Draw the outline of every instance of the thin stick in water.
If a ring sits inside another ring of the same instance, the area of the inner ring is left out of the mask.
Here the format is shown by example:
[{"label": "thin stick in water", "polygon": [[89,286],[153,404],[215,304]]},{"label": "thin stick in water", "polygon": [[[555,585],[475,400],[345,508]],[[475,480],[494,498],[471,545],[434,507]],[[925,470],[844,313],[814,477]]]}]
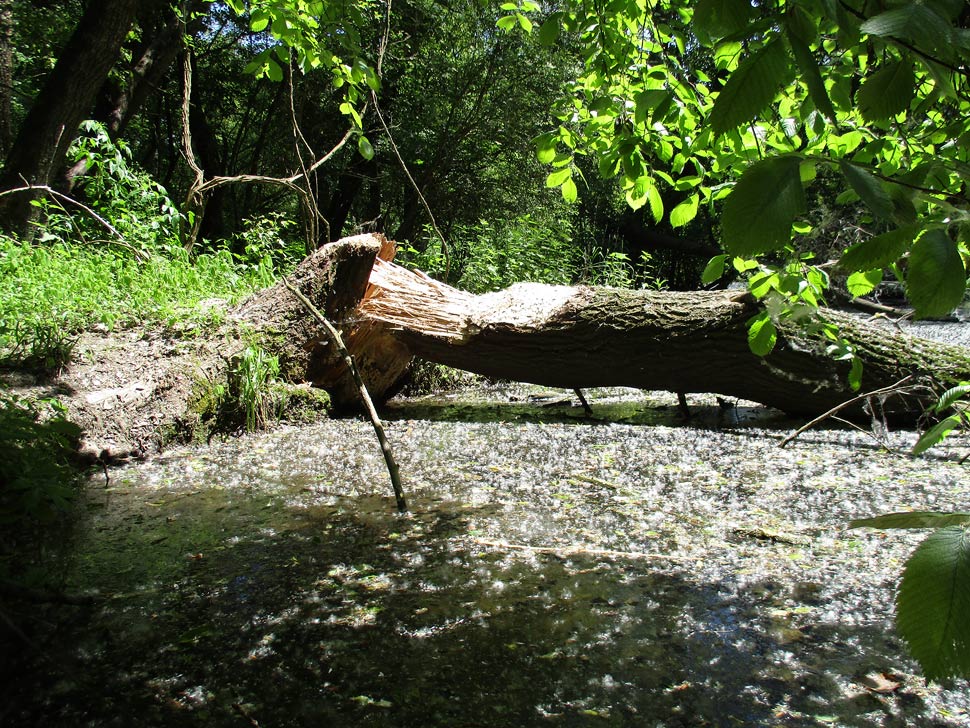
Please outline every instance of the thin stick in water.
[{"label": "thin stick in water", "polygon": [[324,327],[332,338],[345,361],[355,382],[361,399],[366,409],[380,444],[395,495],[398,512],[406,512],[407,508],[400,477],[400,473],[389,442],[387,439],[381,422],[354,360],[337,330],[311,302],[284,277],[283,283],[320,324]]}]

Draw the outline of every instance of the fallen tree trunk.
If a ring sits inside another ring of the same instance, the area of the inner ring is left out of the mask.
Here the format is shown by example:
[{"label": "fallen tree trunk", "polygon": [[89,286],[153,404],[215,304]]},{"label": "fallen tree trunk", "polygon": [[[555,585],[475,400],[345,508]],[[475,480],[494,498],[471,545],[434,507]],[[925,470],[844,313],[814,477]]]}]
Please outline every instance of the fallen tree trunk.
[{"label": "fallen tree trunk", "polygon": [[[370,276],[370,288],[359,310],[368,318],[392,327],[394,335],[415,355],[439,363],[493,377],[565,388],[621,386],[686,393],[709,392],[760,402],[796,415],[817,415],[857,395],[848,385],[848,365],[825,355],[825,342],[790,326],[781,330],[775,350],[765,358],[750,353],[747,338],[747,322],[761,307],[747,292],[732,291],[662,292],[625,289],[518,284],[499,292],[476,297],[379,259]],[[863,390],[887,387],[913,373],[930,375],[945,386],[970,378],[970,350],[900,334],[833,310],[823,310],[821,315],[839,326],[844,336],[856,347],[864,367]],[[880,415],[911,420],[921,414],[934,395],[925,385],[880,402]],[[867,415],[861,402],[841,414],[858,418]]]},{"label": "fallen tree trunk", "polygon": [[[792,331],[782,331],[774,353],[762,359],[748,350],[746,323],[759,307],[743,292],[678,293],[520,284],[499,292],[476,297],[380,259],[393,257],[393,248],[378,236],[363,235],[325,246],[306,258],[288,280],[339,329],[375,402],[390,397],[414,356],[489,376],[564,388],[622,386],[679,392],[708,392],[760,402],[795,414],[815,416],[853,397],[845,366],[825,356],[823,344]],[[337,406],[357,406],[358,391],[332,338],[282,282],[256,294],[228,312],[226,324],[207,336],[173,340],[158,333],[132,338],[125,334],[89,335],[55,385],[66,393],[69,417],[85,428],[84,449],[103,460],[157,450],[174,440],[198,439],[226,426],[224,402],[238,384],[238,362],[246,347],[257,347],[279,358],[282,377],[291,383],[307,383],[328,391]],[[943,387],[970,378],[970,351],[903,335],[833,311],[824,312],[859,349],[864,365],[863,389],[872,391],[914,374],[932,376]],[[888,415],[913,420],[933,397],[925,386],[883,403]],[[845,415],[864,417],[861,403]]]}]

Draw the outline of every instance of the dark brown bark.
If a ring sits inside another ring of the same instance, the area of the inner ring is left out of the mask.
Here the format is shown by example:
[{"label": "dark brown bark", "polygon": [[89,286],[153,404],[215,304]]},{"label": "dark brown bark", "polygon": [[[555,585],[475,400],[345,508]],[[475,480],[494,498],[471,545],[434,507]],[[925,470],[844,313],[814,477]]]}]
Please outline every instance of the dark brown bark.
[{"label": "dark brown bark", "polygon": [[[7,156],[0,185],[4,190],[25,184],[48,185],[63,165],[66,152],[80,123],[92,108],[96,96],[118,56],[119,51],[140,7],[146,4],[137,0],[104,0],[90,4],[27,115]],[[26,194],[8,196],[4,216],[10,229],[25,231],[31,208]]]},{"label": "dark brown bark", "polygon": [[12,139],[11,104],[13,85],[13,32],[14,28],[13,5],[13,0],[0,0],[0,154],[6,154],[10,147]]}]

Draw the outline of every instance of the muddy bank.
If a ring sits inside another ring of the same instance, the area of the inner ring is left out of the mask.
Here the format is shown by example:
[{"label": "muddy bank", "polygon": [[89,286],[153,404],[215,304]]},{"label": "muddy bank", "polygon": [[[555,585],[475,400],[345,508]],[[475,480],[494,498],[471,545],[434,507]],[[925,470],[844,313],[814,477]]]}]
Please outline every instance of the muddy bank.
[{"label": "muddy bank", "polygon": [[[398,517],[369,424],[345,419],[165,453],[147,464],[112,469],[110,482],[91,481],[83,516],[66,542],[59,567],[66,589],[104,598],[92,606],[11,606],[29,638],[4,681],[3,725],[192,726],[526,726],[735,726],[970,726],[970,689],[964,681],[947,688],[926,684],[892,628],[892,600],[899,569],[921,535],[845,530],[849,519],[902,508],[966,509],[970,479],[957,460],[970,450],[965,437],[921,461],[892,454],[855,431],[826,429],[809,433],[783,451],[776,446],[793,424],[762,408],[721,409],[710,397],[691,398],[696,419],[683,426],[670,395],[592,391],[593,420],[561,394],[516,388],[450,398],[401,402],[389,414],[388,429],[402,467],[412,513]],[[916,435],[897,432],[887,444],[904,452]]]}]

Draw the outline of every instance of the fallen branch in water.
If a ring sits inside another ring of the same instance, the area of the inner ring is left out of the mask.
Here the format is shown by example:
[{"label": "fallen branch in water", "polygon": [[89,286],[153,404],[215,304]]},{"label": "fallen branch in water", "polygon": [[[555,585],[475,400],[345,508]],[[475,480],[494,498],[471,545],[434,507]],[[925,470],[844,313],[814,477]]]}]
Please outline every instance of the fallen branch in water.
[{"label": "fallen branch in water", "polygon": [[338,331],[302,293],[283,277],[283,283],[294,295],[314,318],[323,326],[331,337],[344,359],[356,384],[361,400],[368,414],[380,444],[395,495],[398,511],[404,513],[407,508],[400,477],[400,472],[381,422],[354,360]]},{"label": "fallen branch in water", "polygon": [[[874,397],[904,392],[910,389],[908,385],[916,379],[916,375],[910,374],[888,386],[879,388],[856,396],[839,404],[820,415],[801,427],[785,438],[779,444],[779,448],[783,448],[806,431],[825,420],[835,415],[839,412],[856,404]],[[875,415],[870,403],[870,409],[875,417]]]}]

